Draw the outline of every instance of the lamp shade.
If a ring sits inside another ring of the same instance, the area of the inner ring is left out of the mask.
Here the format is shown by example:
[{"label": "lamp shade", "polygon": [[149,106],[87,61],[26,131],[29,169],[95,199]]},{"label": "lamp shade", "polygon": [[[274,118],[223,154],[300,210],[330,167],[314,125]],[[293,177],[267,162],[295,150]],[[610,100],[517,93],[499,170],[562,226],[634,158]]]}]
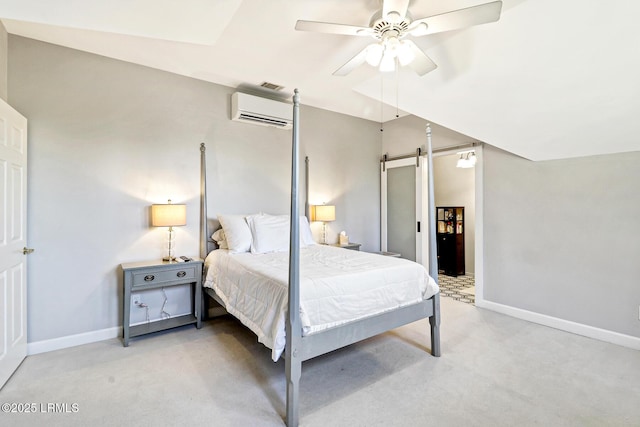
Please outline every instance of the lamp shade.
[{"label": "lamp shade", "polygon": [[153,204],[151,207],[151,218],[152,226],[167,227],[178,226],[182,226],[186,225],[186,205],[182,204],[173,204],[170,203],[166,204]]},{"label": "lamp shade", "polygon": [[327,222],[335,220],[335,206],[331,205],[315,205],[315,215],[314,220],[317,221]]}]

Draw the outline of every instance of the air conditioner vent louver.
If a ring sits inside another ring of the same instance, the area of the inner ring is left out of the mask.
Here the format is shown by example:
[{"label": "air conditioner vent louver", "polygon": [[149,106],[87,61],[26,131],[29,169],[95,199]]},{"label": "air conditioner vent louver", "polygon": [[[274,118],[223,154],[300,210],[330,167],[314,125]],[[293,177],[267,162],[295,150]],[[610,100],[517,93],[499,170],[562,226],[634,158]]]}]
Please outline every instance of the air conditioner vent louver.
[{"label": "air conditioner vent louver", "polygon": [[231,98],[231,120],[276,127],[284,129],[288,129],[292,127],[293,117],[293,108],[291,104],[284,102],[260,97],[239,92],[235,92]]},{"label": "air conditioner vent louver", "polygon": [[238,119],[242,121],[247,121],[258,122],[262,124],[269,124],[280,127],[288,126],[288,122],[285,120],[274,118],[262,116],[246,113],[241,113]]}]

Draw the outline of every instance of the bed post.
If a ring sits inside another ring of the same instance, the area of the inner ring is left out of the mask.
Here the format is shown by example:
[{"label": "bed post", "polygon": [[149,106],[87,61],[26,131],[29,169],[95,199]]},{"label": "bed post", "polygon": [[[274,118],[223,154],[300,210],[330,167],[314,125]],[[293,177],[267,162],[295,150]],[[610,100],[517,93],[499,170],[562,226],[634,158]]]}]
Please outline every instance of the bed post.
[{"label": "bed post", "polygon": [[[200,146],[201,158],[200,191],[200,257],[204,260],[207,255],[208,247],[207,243],[208,239],[207,207],[206,194],[206,153],[205,155],[206,148],[203,142]],[[208,319],[208,299],[203,293],[203,297],[200,303],[200,312],[203,319]],[[204,282],[204,275],[205,271],[203,267],[203,273],[202,282]]]},{"label": "bed post", "polygon": [[[431,135],[431,128],[428,122],[426,126],[427,144],[428,174],[428,203],[429,207],[428,211],[429,233],[429,273],[438,284],[438,269],[437,254],[435,205],[433,169],[433,159]],[[429,319],[431,330],[431,347],[433,356],[437,357],[441,356],[439,324],[440,326],[440,294],[438,293],[432,297],[433,305],[433,314]]]},{"label": "bed post", "polygon": [[310,210],[309,197],[309,159],[307,155],[305,158],[305,215],[309,223],[311,222]]},{"label": "bed post", "polygon": [[200,258],[205,259],[208,253],[207,248],[208,234],[207,229],[208,225],[207,220],[207,209],[206,186],[206,153],[205,155],[206,148],[204,143],[201,143],[200,147],[201,157],[201,177],[200,184],[201,188],[200,199]]},{"label": "bed post", "polygon": [[298,351],[302,336],[302,330],[300,317],[299,260],[299,207],[298,203],[299,163],[298,155],[299,137],[299,97],[298,90],[295,88],[293,100],[292,162],[291,173],[290,239],[289,252],[289,276],[288,299],[288,311],[286,325],[285,367],[286,373],[286,423],[288,427],[297,427],[299,418],[299,386],[302,364],[301,355]]}]

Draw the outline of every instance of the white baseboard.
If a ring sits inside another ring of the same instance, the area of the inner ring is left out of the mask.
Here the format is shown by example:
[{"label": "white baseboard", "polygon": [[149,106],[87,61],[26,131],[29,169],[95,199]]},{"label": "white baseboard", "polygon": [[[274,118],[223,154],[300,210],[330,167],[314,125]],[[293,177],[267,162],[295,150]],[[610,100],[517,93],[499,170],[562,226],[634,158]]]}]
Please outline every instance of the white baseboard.
[{"label": "white baseboard", "polygon": [[554,317],[513,307],[484,300],[476,300],[476,306],[542,325],[591,338],[637,350],[640,350],[640,338],[586,325]]},{"label": "white baseboard", "polygon": [[76,346],[105,340],[120,337],[123,328],[120,326],[100,330],[52,339],[33,342],[27,344],[27,355],[33,355]]},{"label": "white baseboard", "polygon": [[[475,306],[524,320],[561,330],[633,349],[640,350],[640,338],[590,326],[554,317],[517,308],[489,301],[476,299]],[[122,326],[110,328],[74,335],[29,343],[27,347],[27,355],[33,355],[119,337],[121,334]],[[211,313],[215,316],[224,313]]]}]

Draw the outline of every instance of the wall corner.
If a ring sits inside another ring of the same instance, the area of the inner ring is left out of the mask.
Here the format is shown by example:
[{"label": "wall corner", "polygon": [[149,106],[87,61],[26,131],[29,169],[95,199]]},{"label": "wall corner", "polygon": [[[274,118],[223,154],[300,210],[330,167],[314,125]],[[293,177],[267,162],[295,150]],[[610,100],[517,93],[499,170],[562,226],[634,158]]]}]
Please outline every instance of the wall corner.
[{"label": "wall corner", "polygon": [[4,25],[0,19],[0,98],[8,102],[8,34]]}]

